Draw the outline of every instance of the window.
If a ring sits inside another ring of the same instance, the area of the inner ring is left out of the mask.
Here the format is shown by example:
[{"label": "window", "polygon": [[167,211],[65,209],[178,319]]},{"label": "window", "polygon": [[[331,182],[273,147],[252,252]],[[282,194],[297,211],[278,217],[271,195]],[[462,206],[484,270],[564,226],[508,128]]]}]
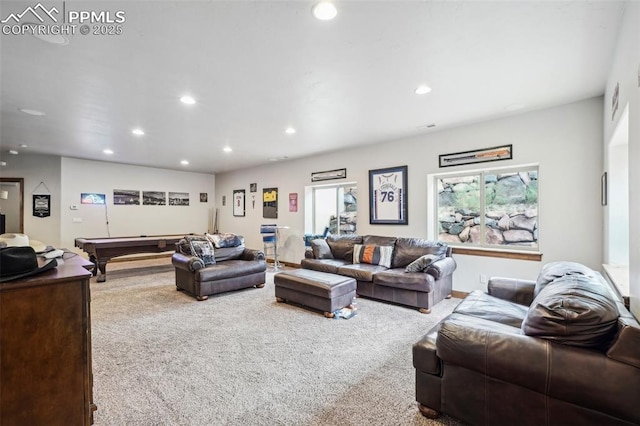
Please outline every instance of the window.
[{"label": "window", "polygon": [[438,175],[434,177],[436,200],[436,208],[435,233],[439,240],[453,245],[481,247],[485,248],[538,249],[538,166],[524,166],[519,168],[502,168],[454,174]]},{"label": "window", "polygon": [[357,185],[354,183],[345,183],[347,184],[315,186],[307,187],[305,192],[306,196],[305,199],[307,204],[305,210],[305,234],[310,235],[323,235],[327,227],[330,234],[355,234],[357,230]]}]

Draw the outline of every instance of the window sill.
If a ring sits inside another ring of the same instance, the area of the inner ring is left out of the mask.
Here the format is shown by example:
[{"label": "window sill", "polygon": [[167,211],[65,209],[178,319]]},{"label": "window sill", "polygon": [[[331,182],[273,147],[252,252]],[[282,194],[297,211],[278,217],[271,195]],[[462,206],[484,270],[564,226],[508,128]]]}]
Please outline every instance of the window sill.
[{"label": "window sill", "polygon": [[542,261],[542,253],[536,252],[511,251],[507,250],[496,250],[476,248],[456,247],[452,246],[452,250],[453,254],[490,257],[512,259],[519,260],[538,261]]},{"label": "window sill", "polygon": [[625,306],[629,310],[629,295],[630,291],[629,278],[629,265],[609,264],[603,264],[602,266],[609,281],[614,284],[619,294],[623,299]]}]

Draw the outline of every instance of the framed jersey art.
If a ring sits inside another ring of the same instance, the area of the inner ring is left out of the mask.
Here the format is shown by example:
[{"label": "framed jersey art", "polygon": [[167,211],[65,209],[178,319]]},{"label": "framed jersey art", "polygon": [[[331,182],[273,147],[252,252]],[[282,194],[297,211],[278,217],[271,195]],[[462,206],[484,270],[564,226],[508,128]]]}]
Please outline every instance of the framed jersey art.
[{"label": "framed jersey art", "polygon": [[402,166],[398,167],[372,170],[369,171],[370,207],[370,224],[408,224],[407,209],[408,211],[407,186],[407,166]]}]

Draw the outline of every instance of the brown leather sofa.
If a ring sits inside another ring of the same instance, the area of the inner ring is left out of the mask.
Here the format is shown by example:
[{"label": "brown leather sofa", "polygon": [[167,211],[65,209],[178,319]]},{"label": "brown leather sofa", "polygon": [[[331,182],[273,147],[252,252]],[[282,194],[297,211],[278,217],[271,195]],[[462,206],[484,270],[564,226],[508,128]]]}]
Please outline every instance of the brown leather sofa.
[{"label": "brown leather sofa", "polygon": [[442,412],[473,425],[625,425],[640,424],[640,325],[625,307],[617,292],[600,274],[580,264],[568,262],[554,262],[544,266],[536,281],[494,278],[489,281],[488,294],[477,290],[469,294],[459,306],[413,346],[413,364],[416,370],[416,398],[423,415],[433,418]]},{"label": "brown leather sofa", "polygon": [[198,257],[193,255],[186,241],[182,240],[176,243],[176,251],[172,257],[172,263],[175,268],[176,288],[196,297],[199,301],[206,300],[210,295],[252,287],[260,288],[264,287],[266,280],[266,263],[263,251],[244,248],[244,237],[238,236],[239,244],[232,247],[215,248],[214,253],[216,264],[205,266],[202,260]]},{"label": "brown leather sofa", "polygon": [[[451,248],[447,244],[416,238],[389,237],[369,235],[363,236],[351,235],[331,236],[324,239],[315,240],[311,242],[312,247],[305,250],[305,258],[301,262],[302,268],[342,275],[356,279],[358,295],[417,308],[424,313],[429,313],[433,305],[451,296],[452,286],[452,275],[456,267]],[[361,262],[354,264],[354,248],[356,244],[362,246],[390,246],[392,252],[389,266]],[[406,268],[415,261],[429,255],[435,259],[422,270],[415,272],[406,272]]]}]

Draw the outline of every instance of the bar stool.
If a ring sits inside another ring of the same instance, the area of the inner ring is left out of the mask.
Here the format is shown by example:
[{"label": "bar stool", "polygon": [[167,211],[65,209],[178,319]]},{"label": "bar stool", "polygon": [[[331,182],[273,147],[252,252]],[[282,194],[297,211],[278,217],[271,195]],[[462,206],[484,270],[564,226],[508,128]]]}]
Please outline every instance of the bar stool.
[{"label": "bar stool", "polygon": [[277,271],[281,268],[278,260],[277,247],[277,224],[263,224],[260,228],[260,232],[262,236],[263,242],[263,250],[265,254],[265,258],[268,258],[271,253],[274,260],[273,267],[269,269]]}]

